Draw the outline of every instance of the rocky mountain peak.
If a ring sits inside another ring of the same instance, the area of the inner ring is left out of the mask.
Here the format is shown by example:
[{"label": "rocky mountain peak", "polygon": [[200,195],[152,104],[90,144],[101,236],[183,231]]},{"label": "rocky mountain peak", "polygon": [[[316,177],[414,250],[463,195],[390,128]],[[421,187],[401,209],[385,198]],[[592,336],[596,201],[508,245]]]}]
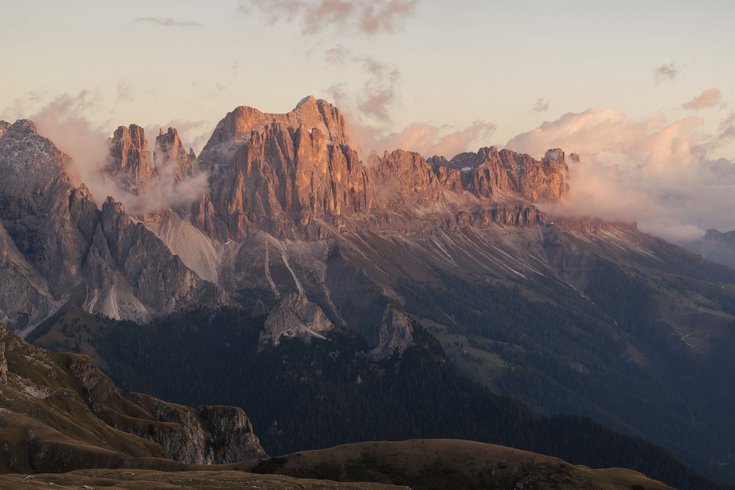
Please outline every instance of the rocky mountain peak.
[{"label": "rocky mountain peak", "polygon": [[122,126],[118,127],[109,141],[110,145],[110,156],[105,172],[127,191],[136,194],[141,193],[150,182],[156,178],[156,172],[143,128],[132,123],[129,127]]},{"label": "rocky mountain peak", "polygon": [[345,121],[338,109],[326,101],[309,96],[301,100],[293,110],[284,114],[264,113],[254,108],[246,106],[239,106],[229,113],[218,124],[204,150],[204,154],[218,144],[234,142],[250,142],[251,133],[264,131],[267,127],[274,126],[283,132],[294,131],[303,126],[309,132],[315,128],[327,136],[331,143],[339,145],[348,143],[345,133]]},{"label": "rocky mountain peak", "polygon": [[[491,146],[481,148],[476,152],[465,152],[457,155],[444,165],[447,167],[461,172],[462,188],[480,197],[493,198],[504,195],[516,196],[531,202],[547,201],[554,202],[560,200],[566,191],[566,174],[568,170],[563,150],[557,149],[548,150],[542,160],[537,160],[526,154],[522,154],[506,149]],[[444,162],[434,158],[434,166],[440,166]]]},{"label": "rocky mountain peak", "polygon": [[31,120],[25,119],[21,119],[10,125],[4,121],[5,125],[9,125],[5,128],[7,132],[21,133],[30,133],[36,135],[38,134],[37,129],[35,125]]},{"label": "rocky mountain peak", "polygon": [[175,181],[177,182],[196,173],[196,157],[191,149],[188,153],[185,150],[178,133],[177,129],[170,127],[165,132],[162,128],[156,138],[153,159],[155,169],[159,172],[164,171],[170,167],[174,174]]},{"label": "rocky mountain peak", "polygon": [[401,150],[396,150],[381,157],[376,157],[376,163],[371,168],[376,189],[376,195],[381,203],[390,207],[403,206],[412,206],[425,204],[438,200],[441,194],[441,184],[431,165],[418,153]]},{"label": "rocky mountain peak", "polygon": [[327,102],[309,97],[300,102],[292,112],[284,114],[266,114],[252,108],[242,106],[229,113],[218,125],[199,158],[204,168],[210,172],[210,191],[193,209],[193,222],[211,236],[222,240],[241,239],[259,229],[263,229],[278,236],[321,236],[324,223],[336,224],[342,216],[370,209],[372,198],[368,174],[355,151],[345,144],[344,120],[336,108]]},{"label": "rocky mountain peak", "polygon": [[108,196],[101,208],[102,215],[106,216],[117,213],[121,214],[125,214],[125,208],[123,203],[116,201],[112,196]]}]

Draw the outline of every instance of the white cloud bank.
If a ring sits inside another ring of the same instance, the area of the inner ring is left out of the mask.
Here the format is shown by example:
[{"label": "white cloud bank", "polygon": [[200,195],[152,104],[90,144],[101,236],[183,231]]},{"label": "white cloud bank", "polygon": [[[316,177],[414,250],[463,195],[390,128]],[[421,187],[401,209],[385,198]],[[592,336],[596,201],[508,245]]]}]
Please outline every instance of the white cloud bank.
[{"label": "white cloud bank", "polygon": [[509,149],[528,153],[537,157],[550,148],[559,147],[582,156],[580,163],[570,162],[570,195],[556,211],[568,214],[594,216],[615,220],[636,221],[641,229],[673,241],[695,240],[708,228],[731,230],[735,227],[735,165],[729,160],[708,158],[709,153],[720,144],[726,134],[714,137],[703,134],[701,128],[703,121],[700,117],[688,117],[671,122],[660,116],[635,121],[615,110],[594,108],[580,113],[569,113],[554,121],[544,123],[538,128],[512,138],[506,145]]}]

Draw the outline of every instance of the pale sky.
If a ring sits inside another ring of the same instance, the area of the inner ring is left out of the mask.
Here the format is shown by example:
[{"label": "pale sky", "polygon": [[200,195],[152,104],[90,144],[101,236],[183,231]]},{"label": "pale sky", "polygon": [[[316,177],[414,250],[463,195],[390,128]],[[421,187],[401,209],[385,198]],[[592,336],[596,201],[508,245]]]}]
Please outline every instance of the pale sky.
[{"label": "pale sky", "polygon": [[[707,157],[735,159],[735,137],[715,137],[735,130],[724,122],[735,112],[735,65],[730,56],[735,43],[735,2],[728,0],[559,0],[373,0],[128,0],[121,2],[93,0],[0,0],[0,67],[0,120],[32,116],[60,95],[75,101],[74,109],[109,135],[117,125],[135,123],[150,128],[172,123],[181,127],[185,141],[200,148],[218,120],[238,105],[250,105],[267,112],[287,112],[306,94],[338,101],[348,116],[382,134],[399,132],[413,123],[424,123],[445,132],[467,128],[477,122],[498,128],[480,143],[504,146],[514,137],[571,113],[580,114],[593,107],[621,112],[632,123],[648,125],[696,117],[697,141],[710,140]],[[360,22],[368,10],[386,22],[370,29]]]}]

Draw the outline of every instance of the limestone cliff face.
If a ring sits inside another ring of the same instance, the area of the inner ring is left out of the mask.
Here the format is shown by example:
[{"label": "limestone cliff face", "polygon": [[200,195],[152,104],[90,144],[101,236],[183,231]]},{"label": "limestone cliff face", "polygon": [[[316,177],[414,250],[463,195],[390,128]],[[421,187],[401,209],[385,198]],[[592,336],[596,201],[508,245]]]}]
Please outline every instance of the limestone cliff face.
[{"label": "limestone cliff face", "polygon": [[290,113],[281,115],[265,114],[247,107],[239,107],[221,121],[200,156],[202,167],[210,172],[210,191],[193,209],[193,222],[210,235],[224,241],[230,239],[239,240],[260,229],[282,237],[304,236],[315,238],[323,235],[322,225],[326,223],[338,226],[342,217],[355,213],[369,210],[374,199],[368,173],[360,163],[356,152],[345,144],[343,118],[336,109],[324,101],[306,98]]},{"label": "limestone cliff face", "polygon": [[172,173],[175,182],[179,182],[185,178],[195,176],[198,172],[198,165],[196,157],[191,149],[187,154],[176,129],[169,127],[165,133],[162,128],[156,138],[153,159],[154,165],[156,169],[169,169],[162,171],[167,171]]},{"label": "limestone cliff face", "polygon": [[435,169],[447,168],[443,172],[445,184],[456,188],[457,179],[462,182],[462,188],[480,197],[489,198],[500,195],[515,196],[530,202],[557,202],[563,197],[567,189],[565,180],[568,169],[563,151],[559,149],[549,150],[542,160],[537,160],[526,154],[521,154],[505,149],[500,150],[496,147],[485,147],[475,153],[469,152],[458,154],[450,162],[435,160]]},{"label": "limestone cliff face", "polygon": [[376,193],[380,207],[400,210],[407,207],[427,205],[440,199],[442,191],[442,184],[439,178],[430,165],[418,153],[396,150],[379,157],[371,166]]},{"label": "limestone cliff face", "polygon": [[[81,264],[86,253],[85,233],[89,228],[85,222],[96,207],[92,201],[78,198],[83,191],[75,189],[64,168],[70,160],[47,139],[39,136],[32,122],[23,120],[13,123],[0,138],[0,172],[4,182],[0,190],[0,219],[14,248],[24,257],[26,262],[46,280],[50,294],[57,298],[68,292],[70,285],[79,283],[82,278]],[[8,246],[7,253],[11,253],[13,247]]]},{"label": "limestone cliff face", "polygon": [[84,265],[88,293],[85,310],[95,313],[100,313],[113,318],[125,318],[144,321],[153,313],[158,314],[172,312],[178,304],[195,298],[207,285],[195,273],[186,267],[178,256],[173,255],[166,245],[142,223],[126,214],[123,206],[109,197],[103,205],[87,259]]},{"label": "limestone cliff face", "polygon": [[326,316],[319,306],[309,301],[304,294],[290,294],[283,298],[267,318],[259,339],[261,344],[270,343],[277,346],[281,338],[297,338],[308,343],[313,337],[324,338],[323,334],[333,328],[333,324]]},{"label": "limestone cliff face", "polygon": [[167,403],[147,395],[123,392],[122,396],[148,411],[162,424],[152,432],[136,423],[123,426],[123,430],[154,441],[162,446],[173,460],[190,464],[224,464],[265,457],[265,452],[260,445],[251,423],[243,410],[237,407],[225,406],[204,406],[193,408]]},{"label": "limestone cliff face", "polygon": [[157,178],[157,173],[153,163],[152,156],[143,128],[132,123],[129,127],[122,126],[117,128],[109,142],[110,148],[110,159],[106,168],[106,172],[112,179],[126,190],[134,194],[139,194]]},{"label": "limestone cliff face", "polygon": [[380,328],[379,339],[379,343],[370,353],[372,358],[379,359],[388,359],[395,355],[401,356],[410,346],[414,345],[412,321],[410,317],[397,305],[391,304],[385,309]]},{"label": "limestone cliff face", "polygon": [[209,174],[209,189],[206,195],[192,207],[192,223],[210,237],[223,242],[230,240],[240,241],[261,230],[280,238],[323,239],[335,231],[346,229],[357,230],[369,224],[413,220],[429,214],[451,216],[477,224],[526,224],[538,222],[541,215],[526,208],[534,203],[559,201],[566,191],[566,164],[562,150],[550,150],[542,160],[494,147],[458,155],[449,161],[442,157],[434,157],[427,161],[416,153],[399,150],[372,157],[364,165],[349,145],[344,120],[338,110],[325,101],[307,97],[287,114],[268,114],[249,107],[238,107],[221,120],[198,160],[202,169]]}]

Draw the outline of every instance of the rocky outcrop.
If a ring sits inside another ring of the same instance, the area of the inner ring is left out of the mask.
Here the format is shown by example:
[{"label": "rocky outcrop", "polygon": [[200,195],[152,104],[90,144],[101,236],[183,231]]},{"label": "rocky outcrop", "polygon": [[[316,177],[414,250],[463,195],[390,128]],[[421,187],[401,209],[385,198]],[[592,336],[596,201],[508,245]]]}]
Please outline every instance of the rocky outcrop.
[{"label": "rocky outcrop", "polygon": [[396,150],[390,153],[386,153],[371,165],[372,174],[378,200],[380,207],[401,210],[414,206],[425,206],[436,201],[441,197],[442,187],[439,179],[430,165],[418,153]]},{"label": "rocky outcrop", "polygon": [[[169,458],[182,463],[193,464],[232,463],[266,456],[244,411],[236,407],[208,406],[194,408],[168,403],[146,395],[121,391],[85,356],[69,354],[52,354],[21,341],[0,324],[0,418],[7,436],[0,451],[0,467],[15,471],[53,471],[100,466],[121,466],[126,459],[146,457]],[[15,430],[30,434],[25,440],[12,440]]]},{"label": "rocky outcrop", "polygon": [[144,132],[143,128],[132,123],[129,127],[122,126],[118,127],[109,142],[110,148],[110,159],[105,172],[119,185],[125,190],[134,194],[142,193],[157,178],[157,174]]},{"label": "rocky outcrop", "polygon": [[229,113],[218,124],[204,149],[202,154],[224,149],[220,145],[229,145],[235,142],[248,142],[254,134],[263,132],[266,128],[274,126],[278,128],[282,134],[303,126],[309,132],[313,129],[317,129],[326,137],[330,144],[339,146],[348,144],[345,127],[345,121],[338,109],[325,100],[318,100],[310,96],[301,100],[291,112],[283,114],[264,113],[251,107],[241,106]]},{"label": "rocky outcrop", "polygon": [[400,356],[410,347],[414,345],[413,334],[412,320],[404,310],[395,304],[389,304],[384,313],[380,328],[380,336],[379,344],[374,349],[370,351],[370,356],[377,360],[388,359],[396,355]]},{"label": "rocky outcrop", "polygon": [[240,408],[227,406],[206,406],[191,408],[164,402],[146,395],[135,393],[123,393],[124,397],[149,411],[160,422],[164,422],[153,432],[132,421],[122,429],[144,438],[150,439],[162,445],[175,461],[191,464],[225,464],[264,457],[265,453],[253,431],[252,424]]},{"label": "rocky outcrop", "polygon": [[167,169],[162,171],[170,172],[173,176],[174,181],[178,183],[185,178],[195,176],[198,172],[198,165],[193,150],[186,152],[176,129],[169,127],[165,133],[162,128],[155,140],[155,147],[153,155],[154,165],[156,169]]},{"label": "rocky outcrop", "polygon": [[200,156],[201,165],[210,175],[210,191],[193,209],[193,222],[211,236],[223,241],[230,239],[240,240],[258,230],[263,230],[281,237],[301,236],[315,238],[324,237],[323,224],[338,225],[342,217],[369,210],[374,199],[367,172],[361,164],[356,152],[345,144],[344,121],[338,111],[326,102],[307,97],[289,114],[264,114],[254,109],[239,107],[221,121]]},{"label": "rocky outcrop", "polygon": [[308,343],[313,337],[324,339],[324,334],[333,328],[333,324],[326,316],[319,306],[309,301],[304,294],[289,294],[281,300],[266,320],[264,328],[260,335],[260,343],[278,345],[281,338],[297,338]]},{"label": "rocky outcrop", "polygon": [[521,154],[508,150],[495,147],[485,147],[475,153],[469,152],[459,154],[449,161],[434,157],[433,164],[437,171],[446,168],[458,171],[458,175],[450,170],[444,170],[442,180],[455,189],[458,176],[463,188],[479,197],[490,198],[499,195],[511,195],[533,203],[542,201],[557,202],[563,197],[567,189],[565,178],[568,170],[563,150],[557,149],[549,150],[541,160],[537,160],[526,154]]}]

